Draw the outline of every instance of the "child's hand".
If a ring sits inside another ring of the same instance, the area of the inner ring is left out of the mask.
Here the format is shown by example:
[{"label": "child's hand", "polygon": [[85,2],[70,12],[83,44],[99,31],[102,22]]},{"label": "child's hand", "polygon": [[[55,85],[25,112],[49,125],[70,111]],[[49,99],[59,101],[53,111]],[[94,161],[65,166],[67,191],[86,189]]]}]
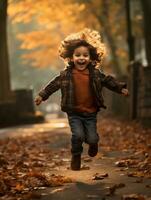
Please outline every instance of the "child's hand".
[{"label": "child's hand", "polygon": [[42,97],[41,96],[37,96],[34,101],[35,101],[36,106],[37,105],[40,105],[42,101]]},{"label": "child's hand", "polygon": [[121,90],[121,93],[125,96],[129,96],[129,92],[128,89],[124,88]]}]

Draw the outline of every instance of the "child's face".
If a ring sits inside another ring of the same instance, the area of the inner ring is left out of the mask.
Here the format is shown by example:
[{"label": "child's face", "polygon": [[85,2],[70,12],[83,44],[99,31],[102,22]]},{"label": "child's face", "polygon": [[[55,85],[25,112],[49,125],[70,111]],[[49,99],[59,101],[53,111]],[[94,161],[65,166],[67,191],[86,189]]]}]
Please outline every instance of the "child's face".
[{"label": "child's face", "polygon": [[79,47],[74,50],[72,62],[73,60],[75,68],[82,71],[83,70],[87,68],[87,66],[90,62],[90,53],[88,48],[84,46],[81,46]]}]

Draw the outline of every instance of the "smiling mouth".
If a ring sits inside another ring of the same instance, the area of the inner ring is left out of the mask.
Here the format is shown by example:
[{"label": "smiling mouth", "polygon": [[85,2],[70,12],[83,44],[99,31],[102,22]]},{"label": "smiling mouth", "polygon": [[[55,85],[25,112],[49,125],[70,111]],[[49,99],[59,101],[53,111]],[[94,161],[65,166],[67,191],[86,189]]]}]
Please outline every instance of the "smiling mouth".
[{"label": "smiling mouth", "polygon": [[85,60],[84,62],[77,62],[78,65],[85,65],[86,64]]}]

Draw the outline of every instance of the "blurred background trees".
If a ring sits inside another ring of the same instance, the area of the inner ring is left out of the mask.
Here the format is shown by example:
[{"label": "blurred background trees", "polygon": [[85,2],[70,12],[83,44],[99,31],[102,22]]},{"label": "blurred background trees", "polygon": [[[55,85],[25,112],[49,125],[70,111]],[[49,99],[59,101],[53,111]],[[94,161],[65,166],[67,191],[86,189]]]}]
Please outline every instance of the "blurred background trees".
[{"label": "blurred background trees", "polygon": [[146,1],[141,0],[143,13],[144,19],[144,29],[145,43],[146,55],[148,64],[149,64],[150,67],[151,63],[151,50],[150,52],[151,46],[151,28],[150,24],[151,14],[151,2],[150,0],[146,0]]},{"label": "blurred background trees", "polygon": [[21,41],[20,46],[21,49],[28,50],[21,56],[33,66],[44,67],[49,67],[53,68],[54,65],[58,67],[62,68],[61,64],[58,59],[58,47],[61,41],[65,36],[69,34],[80,30],[85,27],[87,27],[98,30],[101,34],[103,38],[103,40],[107,45],[109,50],[108,53],[108,65],[111,65],[110,70],[117,74],[126,73],[125,67],[127,62],[126,30],[125,12],[125,8],[124,1],[116,1],[112,4],[108,1],[101,0],[93,1],[77,1],[71,0],[65,1],[63,0],[56,3],[52,0],[48,2],[44,0],[41,2],[32,0],[24,1],[11,1],[9,8],[9,13],[13,26],[21,27],[18,30],[17,38]]},{"label": "blurred background trees", "polygon": [[[129,51],[127,43],[128,39],[127,32],[126,1],[128,1],[130,5],[130,15],[132,35],[134,36],[135,44],[135,59],[145,65],[150,64],[151,57],[149,49],[151,45],[150,32],[151,34],[150,21],[151,5],[150,0],[127,0],[123,1],[119,0],[113,0],[112,2],[108,0],[61,0],[57,2],[53,0],[45,0],[41,1],[35,0],[7,0],[1,0],[0,4],[1,32],[0,38],[1,42],[0,54],[3,65],[4,66],[2,74],[6,73],[1,80],[5,80],[2,85],[6,87],[8,92],[10,89],[10,84],[12,90],[24,88],[34,88],[35,93],[55,75],[57,74],[59,70],[64,68],[64,64],[58,57],[58,48],[61,42],[68,34],[79,31],[86,27],[98,30],[100,33],[103,41],[107,47],[107,55],[103,63],[103,68],[106,73],[110,73],[119,76],[128,75],[127,67],[129,63]],[[58,101],[58,94],[53,96],[50,101]],[[6,39],[6,25],[8,29],[8,42]],[[9,46],[9,60],[7,54],[7,41]],[[11,74],[11,81],[9,77]]]},{"label": "blurred background trees", "polygon": [[[3,0],[1,1],[0,2],[0,60],[1,64],[0,71],[0,102],[8,101],[10,97],[10,81],[9,64],[8,52],[7,39],[7,4],[8,4],[7,0]],[[6,80],[7,78],[7,82]]]},{"label": "blurred background trees", "polygon": [[[8,13],[10,17],[9,24],[10,29],[9,36],[14,37],[9,41],[10,48],[15,46],[20,50],[18,59],[19,57],[23,60],[22,64],[29,66],[33,66],[41,68],[57,69],[58,68],[62,69],[63,63],[58,58],[58,47],[62,39],[69,34],[80,30],[85,27],[87,27],[98,30],[102,36],[103,41],[106,43],[108,50],[107,58],[104,63],[105,70],[118,74],[126,74],[127,72],[126,66],[128,62],[127,34],[125,6],[125,1],[116,0],[111,3],[109,0],[77,0],[79,1],[69,0],[68,1],[62,0],[58,3],[53,0],[48,1],[44,0],[43,1],[27,0],[22,1],[10,0],[9,2]],[[139,1],[133,0],[135,1],[131,1],[132,13],[133,11],[132,21],[134,29],[134,34],[137,35],[138,41],[140,41],[140,37],[143,38],[142,33],[142,15],[141,6]],[[140,44],[138,44],[137,51],[140,51]],[[11,48],[10,52],[14,52]]]}]

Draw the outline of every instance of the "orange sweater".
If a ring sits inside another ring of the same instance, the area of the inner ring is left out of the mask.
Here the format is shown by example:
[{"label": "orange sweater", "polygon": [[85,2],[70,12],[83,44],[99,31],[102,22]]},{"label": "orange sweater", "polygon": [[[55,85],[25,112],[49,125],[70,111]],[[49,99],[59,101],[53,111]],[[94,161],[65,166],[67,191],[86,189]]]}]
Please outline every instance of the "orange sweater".
[{"label": "orange sweater", "polygon": [[75,110],[78,112],[85,112],[92,113],[97,111],[97,107],[95,105],[95,101],[93,95],[91,91],[89,80],[89,70],[87,69],[80,71],[74,68],[73,71],[73,77],[75,96],[75,106],[76,106]]}]

